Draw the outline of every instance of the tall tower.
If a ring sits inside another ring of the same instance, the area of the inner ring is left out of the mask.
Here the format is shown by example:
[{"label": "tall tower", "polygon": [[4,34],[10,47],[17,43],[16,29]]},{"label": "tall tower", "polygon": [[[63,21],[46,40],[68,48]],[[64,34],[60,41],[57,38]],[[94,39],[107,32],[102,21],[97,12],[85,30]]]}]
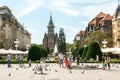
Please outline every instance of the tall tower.
[{"label": "tall tower", "polygon": [[49,22],[47,26],[48,30],[48,34],[45,33],[43,40],[43,47],[47,49],[47,48],[52,49],[54,49],[55,44],[59,41],[57,41],[58,37],[57,34],[54,34],[54,28],[55,28],[52,18],[52,13],[50,13],[50,18]]},{"label": "tall tower", "polygon": [[54,34],[54,29],[55,27],[53,23],[52,17],[52,13],[50,13],[50,19],[47,27],[48,29],[48,34]]},{"label": "tall tower", "polygon": [[113,47],[120,47],[120,6],[119,2],[120,4],[119,0],[118,1],[118,5],[116,10],[113,16],[112,23],[112,31],[113,33],[112,32],[113,36]]}]

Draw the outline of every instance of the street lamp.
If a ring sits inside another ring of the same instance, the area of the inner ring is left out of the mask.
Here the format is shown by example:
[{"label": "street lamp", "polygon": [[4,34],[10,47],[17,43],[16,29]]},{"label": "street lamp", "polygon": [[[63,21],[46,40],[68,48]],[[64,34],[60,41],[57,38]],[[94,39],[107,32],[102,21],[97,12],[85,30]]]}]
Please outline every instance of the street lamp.
[{"label": "street lamp", "polygon": [[104,50],[107,46],[107,43],[109,42],[104,39],[102,42]]},{"label": "street lamp", "polygon": [[19,45],[17,44],[19,44],[19,40],[17,38],[14,42],[16,49],[16,60],[17,58],[17,49]]},{"label": "street lamp", "polygon": [[103,46],[103,48],[106,48],[107,46],[108,41],[105,40],[105,38],[102,42]]},{"label": "street lamp", "polygon": [[79,65],[80,56],[78,50],[79,44],[78,43],[80,40],[80,36],[78,34],[76,37],[77,44],[76,48],[77,46],[77,55],[78,53],[77,58],[77,65]]},{"label": "street lamp", "polygon": [[26,45],[26,49],[28,50],[30,45]]}]

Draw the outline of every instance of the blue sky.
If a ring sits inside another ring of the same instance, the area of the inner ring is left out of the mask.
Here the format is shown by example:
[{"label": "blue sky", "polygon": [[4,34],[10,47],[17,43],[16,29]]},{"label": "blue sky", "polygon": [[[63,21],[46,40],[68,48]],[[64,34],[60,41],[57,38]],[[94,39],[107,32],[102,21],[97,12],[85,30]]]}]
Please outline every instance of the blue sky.
[{"label": "blue sky", "polygon": [[50,16],[50,12],[52,12],[52,16],[55,27],[55,33],[59,33],[60,27],[64,29],[65,34],[66,38],[66,42],[69,43],[73,43],[73,40],[75,36],[80,30],[84,30],[90,20],[95,17],[98,13],[102,11],[103,12],[107,14],[108,13],[112,15],[113,15],[118,4],[118,0],[0,0],[0,6],[4,6],[5,5],[9,7],[12,11],[13,14],[22,25],[23,23],[26,28],[31,34],[31,42],[33,43],[42,44],[42,42],[44,35],[45,31],[47,34],[47,27],[49,20]]}]

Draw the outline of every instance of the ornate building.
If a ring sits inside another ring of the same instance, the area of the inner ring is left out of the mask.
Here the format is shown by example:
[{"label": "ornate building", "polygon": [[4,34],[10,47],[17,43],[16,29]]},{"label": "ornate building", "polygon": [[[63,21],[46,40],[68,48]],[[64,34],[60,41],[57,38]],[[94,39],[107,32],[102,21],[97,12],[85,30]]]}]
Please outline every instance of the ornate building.
[{"label": "ornate building", "polygon": [[46,34],[47,33],[44,34],[43,43],[43,47],[47,49],[47,48],[52,49],[54,49],[55,44],[58,44],[58,37],[57,32],[55,35],[54,33],[54,29],[55,27],[52,19],[52,15],[50,15],[50,19],[47,27],[48,29],[48,33]]},{"label": "ornate building", "polygon": [[[98,31],[103,33],[108,36],[104,39],[108,38],[110,39],[107,39],[107,40],[109,44],[112,43],[112,16],[110,14],[106,14],[102,12],[101,12],[95,16],[88,24],[88,25],[84,31],[83,30],[79,30],[81,31],[75,36],[74,41],[75,43],[76,39],[76,36],[79,35],[81,40],[79,41],[83,40],[81,41],[85,41],[80,43],[84,45],[82,45],[83,47],[86,43],[87,45],[90,41],[89,42],[90,36],[90,34],[95,31]],[[102,37],[104,36],[100,35],[100,36],[95,37],[97,36],[92,36],[94,37],[93,40],[93,41],[97,41],[101,46],[102,44]],[[105,32],[109,32],[109,34],[107,33]],[[109,45],[110,47],[113,45]]]},{"label": "ornate building", "polygon": [[15,45],[14,42],[17,38],[19,40],[18,49],[22,50],[26,50],[26,45],[30,45],[31,43],[31,34],[23,27],[24,26],[20,24],[12,13],[10,9],[6,6],[2,6],[4,7],[0,7],[0,48],[4,48],[7,49],[12,48],[10,49],[15,49]]},{"label": "ornate building", "polygon": [[120,47],[120,5],[118,1],[118,6],[113,16],[112,22],[112,26],[113,36],[113,46],[116,47]]}]

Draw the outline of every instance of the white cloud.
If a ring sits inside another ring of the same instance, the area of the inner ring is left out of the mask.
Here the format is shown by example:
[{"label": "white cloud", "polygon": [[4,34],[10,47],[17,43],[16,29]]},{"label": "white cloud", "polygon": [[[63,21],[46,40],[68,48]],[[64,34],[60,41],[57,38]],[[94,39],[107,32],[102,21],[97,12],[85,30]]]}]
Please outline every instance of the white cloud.
[{"label": "white cloud", "polygon": [[[16,9],[18,10],[17,13],[17,17],[25,16],[26,15],[39,8],[42,6],[43,6],[44,2],[43,0],[26,0],[25,2],[24,0],[24,5],[20,4],[19,6],[22,6],[21,9]],[[18,12],[19,12],[19,13],[18,14]]]},{"label": "white cloud", "polygon": [[74,3],[75,3],[88,4],[93,4],[100,3],[98,4],[109,1],[111,0],[66,0],[67,2]]},{"label": "white cloud", "polygon": [[81,9],[82,12],[84,12],[79,15],[84,16],[90,19],[93,19],[96,15],[102,11],[103,12],[107,14],[108,13],[112,15],[113,15],[114,10],[113,12],[114,9],[115,11],[116,6],[112,1],[112,3],[104,4],[102,6],[102,4],[98,6],[94,5],[86,6]]},{"label": "white cloud", "polygon": [[51,2],[50,6],[49,4],[47,8],[54,9],[52,10],[63,12],[65,14],[72,16],[78,16],[79,15],[79,11],[75,9],[73,9],[73,6],[69,4],[69,3],[64,0],[53,0],[55,1]]},{"label": "white cloud", "polygon": [[66,2],[64,1],[66,0],[53,0],[53,2],[51,2],[50,6],[57,7],[58,8],[62,8],[60,7],[64,8],[72,6]]}]

